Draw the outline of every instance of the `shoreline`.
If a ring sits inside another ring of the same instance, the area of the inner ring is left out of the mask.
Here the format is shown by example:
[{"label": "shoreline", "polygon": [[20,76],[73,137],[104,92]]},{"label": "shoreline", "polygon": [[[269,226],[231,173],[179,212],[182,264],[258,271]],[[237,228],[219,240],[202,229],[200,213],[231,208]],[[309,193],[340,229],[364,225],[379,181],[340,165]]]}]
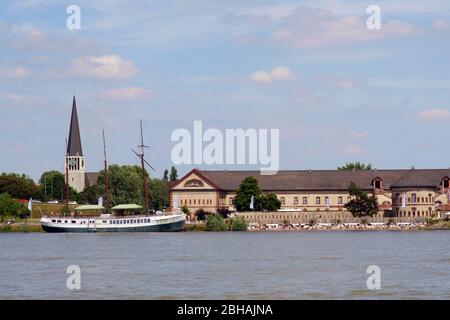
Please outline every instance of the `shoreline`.
[{"label": "shoreline", "polygon": [[[362,232],[366,231],[370,232],[377,231],[425,231],[450,230],[450,222],[441,222],[431,225],[424,225],[416,226],[418,225],[404,226],[380,226],[338,227],[309,227],[303,228],[281,227],[274,228],[262,227],[255,228],[250,226],[246,232],[316,232],[331,231],[335,232],[344,231],[349,231]],[[44,233],[44,232],[40,224],[34,223],[16,223],[12,224],[4,224],[0,225],[0,233]],[[181,232],[214,232],[205,230],[206,225],[198,223],[199,224],[185,224]]]}]

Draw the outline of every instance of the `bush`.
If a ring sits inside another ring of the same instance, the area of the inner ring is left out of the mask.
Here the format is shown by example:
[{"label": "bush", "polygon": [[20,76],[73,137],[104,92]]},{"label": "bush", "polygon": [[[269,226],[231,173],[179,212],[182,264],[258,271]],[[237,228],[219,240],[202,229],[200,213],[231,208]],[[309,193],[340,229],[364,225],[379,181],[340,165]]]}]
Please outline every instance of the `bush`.
[{"label": "bush", "polygon": [[231,213],[229,209],[224,207],[222,207],[218,209],[217,212],[220,215],[225,219],[228,218],[228,217],[230,214]]},{"label": "bush", "polygon": [[244,217],[239,217],[232,219],[231,226],[231,230],[234,231],[247,231],[248,225]]},{"label": "bush", "polygon": [[209,215],[207,218],[206,227],[205,231],[227,231],[229,230],[228,226],[225,222],[223,218],[219,215]]}]

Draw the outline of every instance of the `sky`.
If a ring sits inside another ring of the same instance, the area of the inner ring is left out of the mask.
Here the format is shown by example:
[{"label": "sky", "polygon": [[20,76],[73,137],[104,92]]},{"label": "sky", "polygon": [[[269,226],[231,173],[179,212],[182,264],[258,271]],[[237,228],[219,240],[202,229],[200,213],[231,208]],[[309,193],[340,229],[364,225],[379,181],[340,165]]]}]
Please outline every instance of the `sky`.
[{"label": "sky", "polygon": [[[171,151],[175,144],[169,137],[176,128],[185,128],[192,131],[194,120],[202,120],[204,128],[280,129],[280,169],[333,169],[351,160],[372,163],[375,168],[450,168],[450,2],[446,0],[390,0],[386,1],[336,0],[297,1],[243,0],[218,1],[204,0],[124,1],[46,0],[0,1],[0,172],[24,173],[37,180],[45,170],[62,170],[71,112],[72,96],[76,95],[82,142],[88,172],[101,170],[103,153],[101,130],[105,129],[109,162],[119,164],[139,164],[131,150],[139,144],[139,119],[143,119],[147,159],[157,170],[151,174],[158,177],[172,165]],[[81,30],[69,30],[66,25],[68,5],[77,5],[81,10]],[[366,7],[377,4],[381,11],[381,30],[368,30]],[[254,169],[251,165],[202,165],[195,166],[204,169]],[[191,169],[194,165],[180,165],[177,169],[181,175]]]}]

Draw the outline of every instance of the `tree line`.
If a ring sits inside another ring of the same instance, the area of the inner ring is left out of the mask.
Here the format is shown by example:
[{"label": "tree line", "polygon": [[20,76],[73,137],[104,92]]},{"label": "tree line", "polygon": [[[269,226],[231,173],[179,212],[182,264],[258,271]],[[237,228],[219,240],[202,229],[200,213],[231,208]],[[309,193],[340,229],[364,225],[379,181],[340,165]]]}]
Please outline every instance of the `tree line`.
[{"label": "tree line", "polygon": [[[20,199],[25,200],[32,199],[45,202],[51,200],[65,201],[66,197],[66,187],[64,174],[55,170],[43,172],[37,184],[29,176],[13,173],[2,173],[0,176],[0,214],[10,216],[22,215],[27,210],[25,205],[21,204],[16,201]],[[143,204],[145,203],[142,180],[142,170],[139,166],[123,165],[122,166],[113,164],[108,167],[109,205],[112,206],[122,203],[130,203]],[[147,171],[145,173],[147,178],[149,201],[149,206],[151,210],[161,210],[169,205],[169,196],[168,181],[174,181],[178,179],[178,174],[176,168],[172,166],[169,177],[169,171],[165,170],[162,179],[150,177]],[[99,197],[104,196],[105,192],[105,173],[103,169],[99,174],[98,180],[96,185],[86,187],[84,191],[78,193],[73,189],[69,187],[69,200],[76,201],[80,204],[93,204],[97,203]]]}]

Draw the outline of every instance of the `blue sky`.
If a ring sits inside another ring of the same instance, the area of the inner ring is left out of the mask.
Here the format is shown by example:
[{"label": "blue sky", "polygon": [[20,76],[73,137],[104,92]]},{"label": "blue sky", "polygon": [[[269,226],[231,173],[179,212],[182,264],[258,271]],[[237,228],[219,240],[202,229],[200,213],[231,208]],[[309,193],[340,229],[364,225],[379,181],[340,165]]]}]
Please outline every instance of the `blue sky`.
[{"label": "blue sky", "polygon": [[[143,118],[146,143],[152,146],[147,157],[157,170],[154,175],[161,176],[163,169],[171,166],[170,152],[174,144],[169,137],[175,128],[193,129],[193,120],[202,120],[204,128],[280,128],[280,169],[332,169],[346,162],[357,160],[371,163],[378,168],[446,168],[450,166],[449,130],[450,112],[450,3],[446,1],[391,0],[387,1],[271,1],[267,0],[213,1],[187,0],[179,1],[89,1],[21,0],[0,2],[0,171],[25,173],[36,179],[45,170],[62,169],[65,139],[69,125],[72,94],[76,93],[83,146],[89,172],[99,170],[102,165],[101,128],[106,130],[110,163],[138,164],[130,150],[138,144],[138,121]],[[368,30],[366,8],[373,3],[381,8],[382,30]],[[66,8],[74,3],[81,8],[81,30],[68,30]],[[246,169],[246,166],[228,166],[227,169]],[[178,170],[185,173],[192,166],[182,166]],[[205,169],[225,168],[200,166]]]}]

